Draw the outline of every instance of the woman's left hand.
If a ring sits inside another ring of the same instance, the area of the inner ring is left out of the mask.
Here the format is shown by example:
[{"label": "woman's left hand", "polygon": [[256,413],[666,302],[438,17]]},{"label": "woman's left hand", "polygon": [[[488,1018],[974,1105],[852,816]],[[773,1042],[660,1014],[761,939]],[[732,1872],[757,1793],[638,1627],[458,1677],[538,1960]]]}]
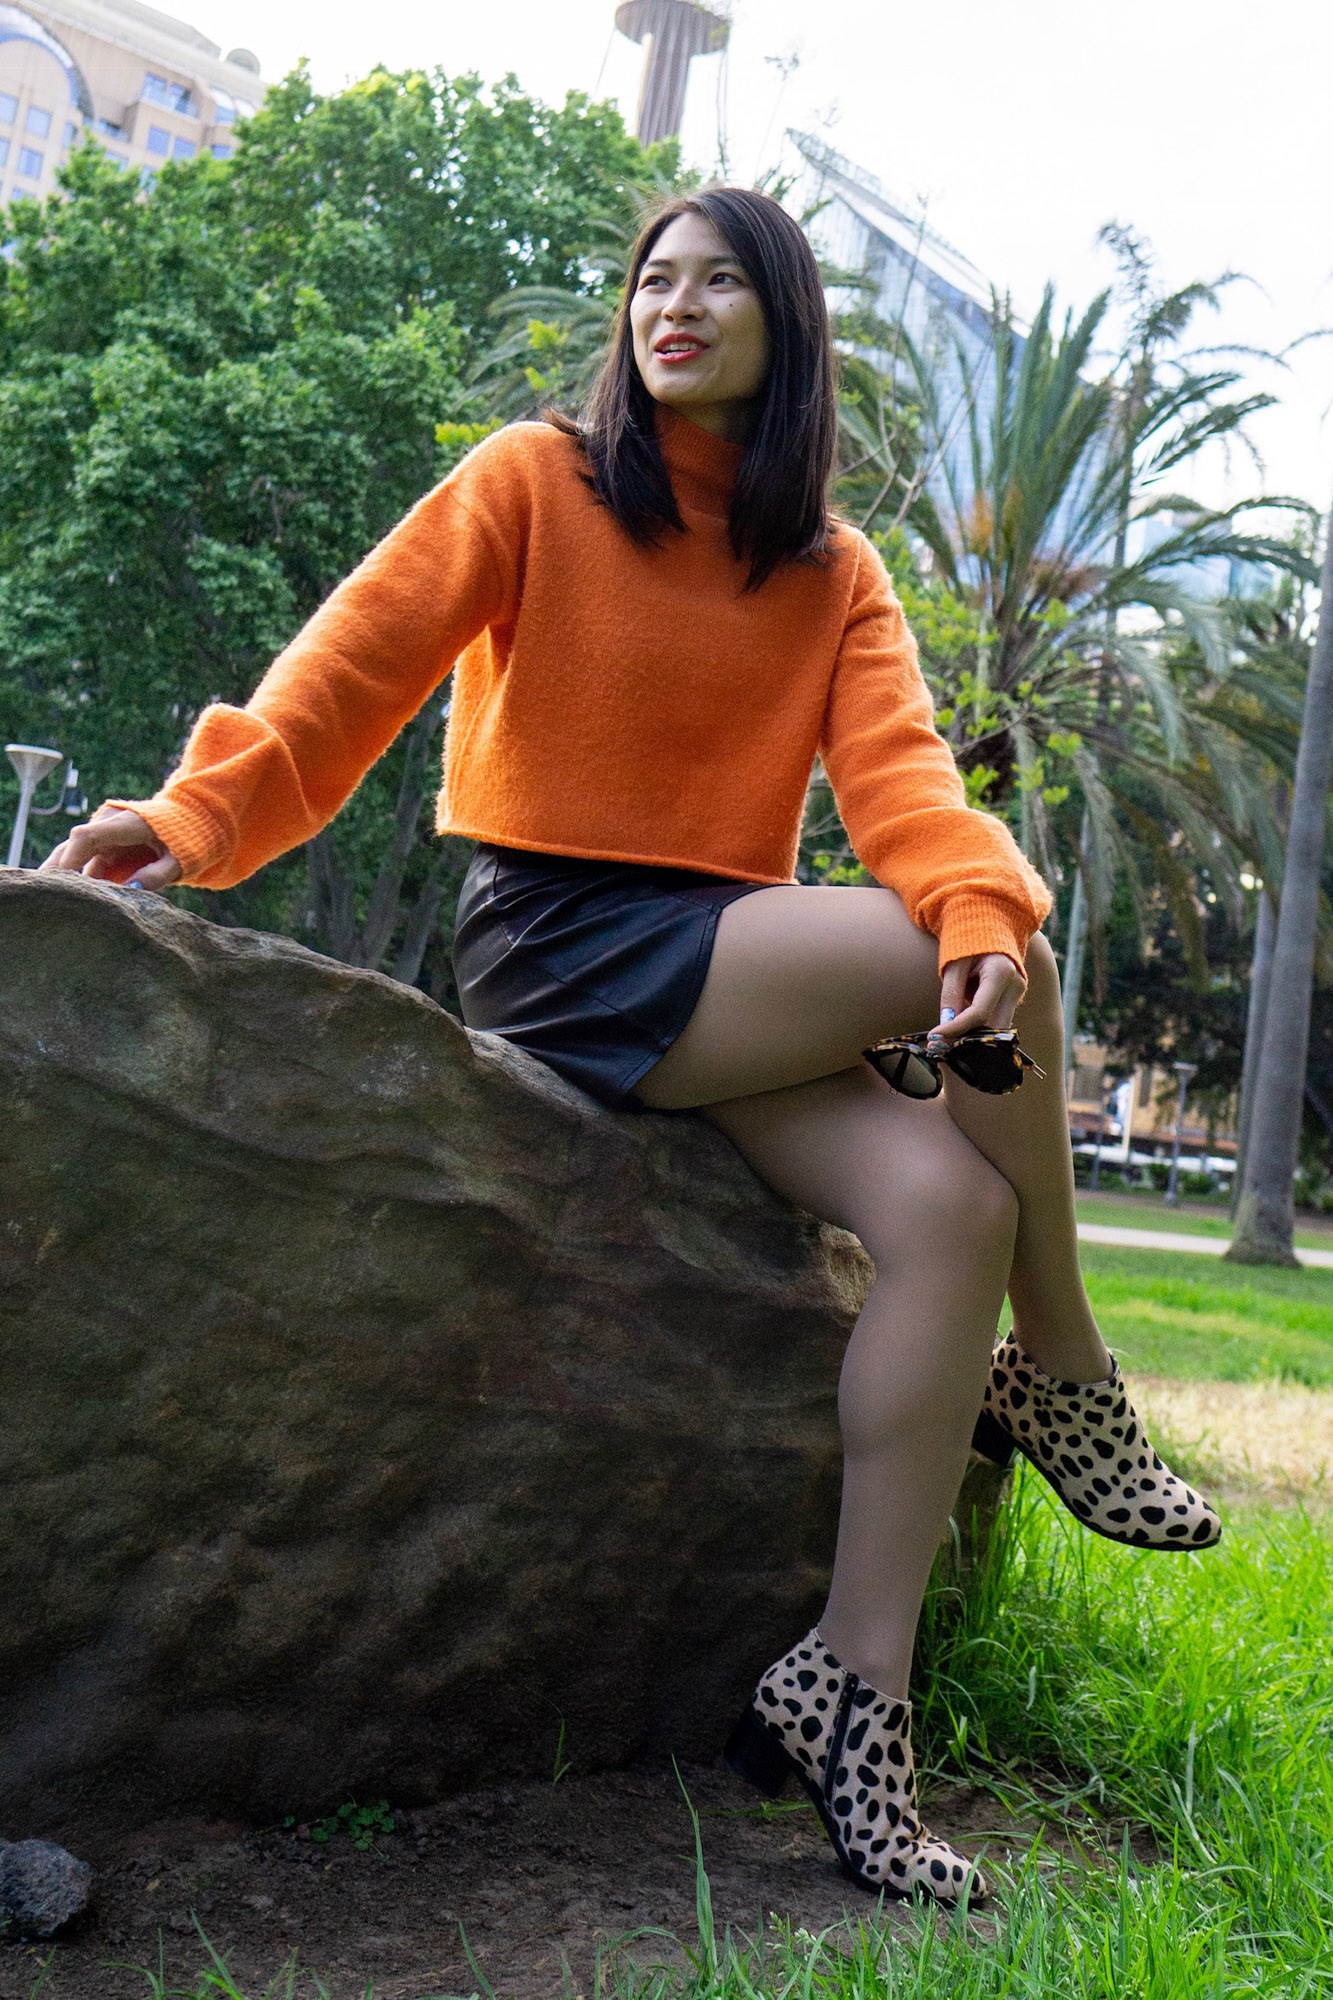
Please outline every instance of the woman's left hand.
[{"label": "woman's left hand", "polygon": [[950,961],[943,970],[941,997],[941,1018],[939,1026],[931,1031],[931,1040],[950,1044],[967,1031],[983,1028],[1001,1031],[1011,1029],[1014,1014],[1026,991],[1025,977],[1006,954],[988,953]]}]

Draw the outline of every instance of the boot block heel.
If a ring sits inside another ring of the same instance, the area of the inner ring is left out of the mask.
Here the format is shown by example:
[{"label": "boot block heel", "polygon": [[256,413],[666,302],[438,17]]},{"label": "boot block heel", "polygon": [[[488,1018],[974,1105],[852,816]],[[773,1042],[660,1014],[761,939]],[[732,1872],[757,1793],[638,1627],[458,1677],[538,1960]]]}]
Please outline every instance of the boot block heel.
[{"label": "boot block heel", "polygon": [[1013,1440],[988,1410],[983,1409],[977,1419],[971,1441],[971,1448],[1003,1469],[1009,1466],[1015,1455]]},{"label": "boot block heel", "polygon": [[758,1714],[752,1703],[746,1707],[732,1732],[724,1751],[725,1761],[736,1774],[773,1800],[779,1796],[792,1769],[792,1758]]}]

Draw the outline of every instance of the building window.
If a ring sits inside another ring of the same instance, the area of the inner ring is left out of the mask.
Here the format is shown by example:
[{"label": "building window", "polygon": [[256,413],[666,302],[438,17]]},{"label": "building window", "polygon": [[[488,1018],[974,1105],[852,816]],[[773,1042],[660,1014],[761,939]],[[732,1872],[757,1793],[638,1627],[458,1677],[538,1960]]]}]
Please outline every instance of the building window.
[{"label": "building window", "polygon": [[27,179],[39,180],[43,172],[44,160],[42,153],[32,148],[21,147],[19,151],[18,164],[18,172]]},{"label": "building window", "polygon": [[175,137],[173,144],[173,158],[180,160],[187,160],[194,157],[197,149],[194,143],[182,137]]},{"label": "building window", "polygon": [[224,160],[233,156],[234,148],[229,144],[214,143],[211,147],[212,156],[217,159]]},{"label": "building window", "polygon": [[0,124],[12,125],[16,121],[18,106],[18,98],[0,91]]},{"label": "building window", "polygon": [[140,166],[139,175],[140,182],[145,191],[151,191],[155,186],[157,178],[156,171],[146,166]]},{"label": "building window", "polygon": [[52,119],[51,113],[31,104],[26,112],[25,129],[29,134],[39,138],[46,138],[50,134]]},{"label": "building window", "polygon": [[110,148],[104,149],[106,159],[123,168],[129,164],[127,155]]},{"label": "building window", "polygon": [[0,138],[0,168],[3,168],[8,163],[10,148],[10,141],[6,138]]},{"label": "building window", "polygon": [[123,128],[118,124],[100,117],[95,120],[95,130],[100,134],[115,137],[121,137]]},{"label": "building window", "polygon": [[171,135],[163,127],[149,126],[145,148],[151,153],[166,157],[170,151]]},{"label": "building window", "polygon": [[193,110],[189,88],[184,85],[169,82],[159,75],[148,73],[145,77],[141,93],[143,99],[186,115],[191,115]]},{"label": "building window", "polygon": [[78,125],[72,121],[67,121],[65,125],[65,144],[72,147],[77,141],[80,129]]}]

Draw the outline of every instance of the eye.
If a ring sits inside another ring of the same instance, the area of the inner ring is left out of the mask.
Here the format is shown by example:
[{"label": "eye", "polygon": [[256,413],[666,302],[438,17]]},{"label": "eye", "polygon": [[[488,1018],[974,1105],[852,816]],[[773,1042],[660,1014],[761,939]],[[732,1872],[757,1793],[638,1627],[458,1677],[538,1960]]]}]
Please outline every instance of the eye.
[{"label": "eye", "polygon": [[640,278],[639,289],[646,289],[653,286],[662,285],[667,282],[663,273],[647,273]]},{"label": "eye", "polygon": [[739,272],[724,269],[714,272],[710,280],[711,284],[727,284],[744,285],[744,280]]}]

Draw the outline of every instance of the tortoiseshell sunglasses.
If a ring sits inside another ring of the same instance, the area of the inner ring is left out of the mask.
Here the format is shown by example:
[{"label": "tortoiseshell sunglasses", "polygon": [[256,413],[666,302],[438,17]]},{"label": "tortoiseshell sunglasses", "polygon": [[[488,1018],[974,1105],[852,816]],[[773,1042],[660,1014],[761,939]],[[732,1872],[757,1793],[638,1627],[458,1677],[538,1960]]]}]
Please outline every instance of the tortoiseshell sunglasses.
[{"label": "tortoiseshell sunglasses", "polygon": [[896,1090],[912,1099],[929,1100],[939,1095],[943,1086],[942,1065],[946,1064],[964,1083],[988,1095],[1009,1095],[1021,1086],[1025,1071],[1031,1071],[1042,1081],[1047,1073],[1019,1047],[1016,1032],[980,1029],[966,1032],[946,1051],[927,1054],[927,1033],[887,1038],[862,1052],[865,1060]]}]

